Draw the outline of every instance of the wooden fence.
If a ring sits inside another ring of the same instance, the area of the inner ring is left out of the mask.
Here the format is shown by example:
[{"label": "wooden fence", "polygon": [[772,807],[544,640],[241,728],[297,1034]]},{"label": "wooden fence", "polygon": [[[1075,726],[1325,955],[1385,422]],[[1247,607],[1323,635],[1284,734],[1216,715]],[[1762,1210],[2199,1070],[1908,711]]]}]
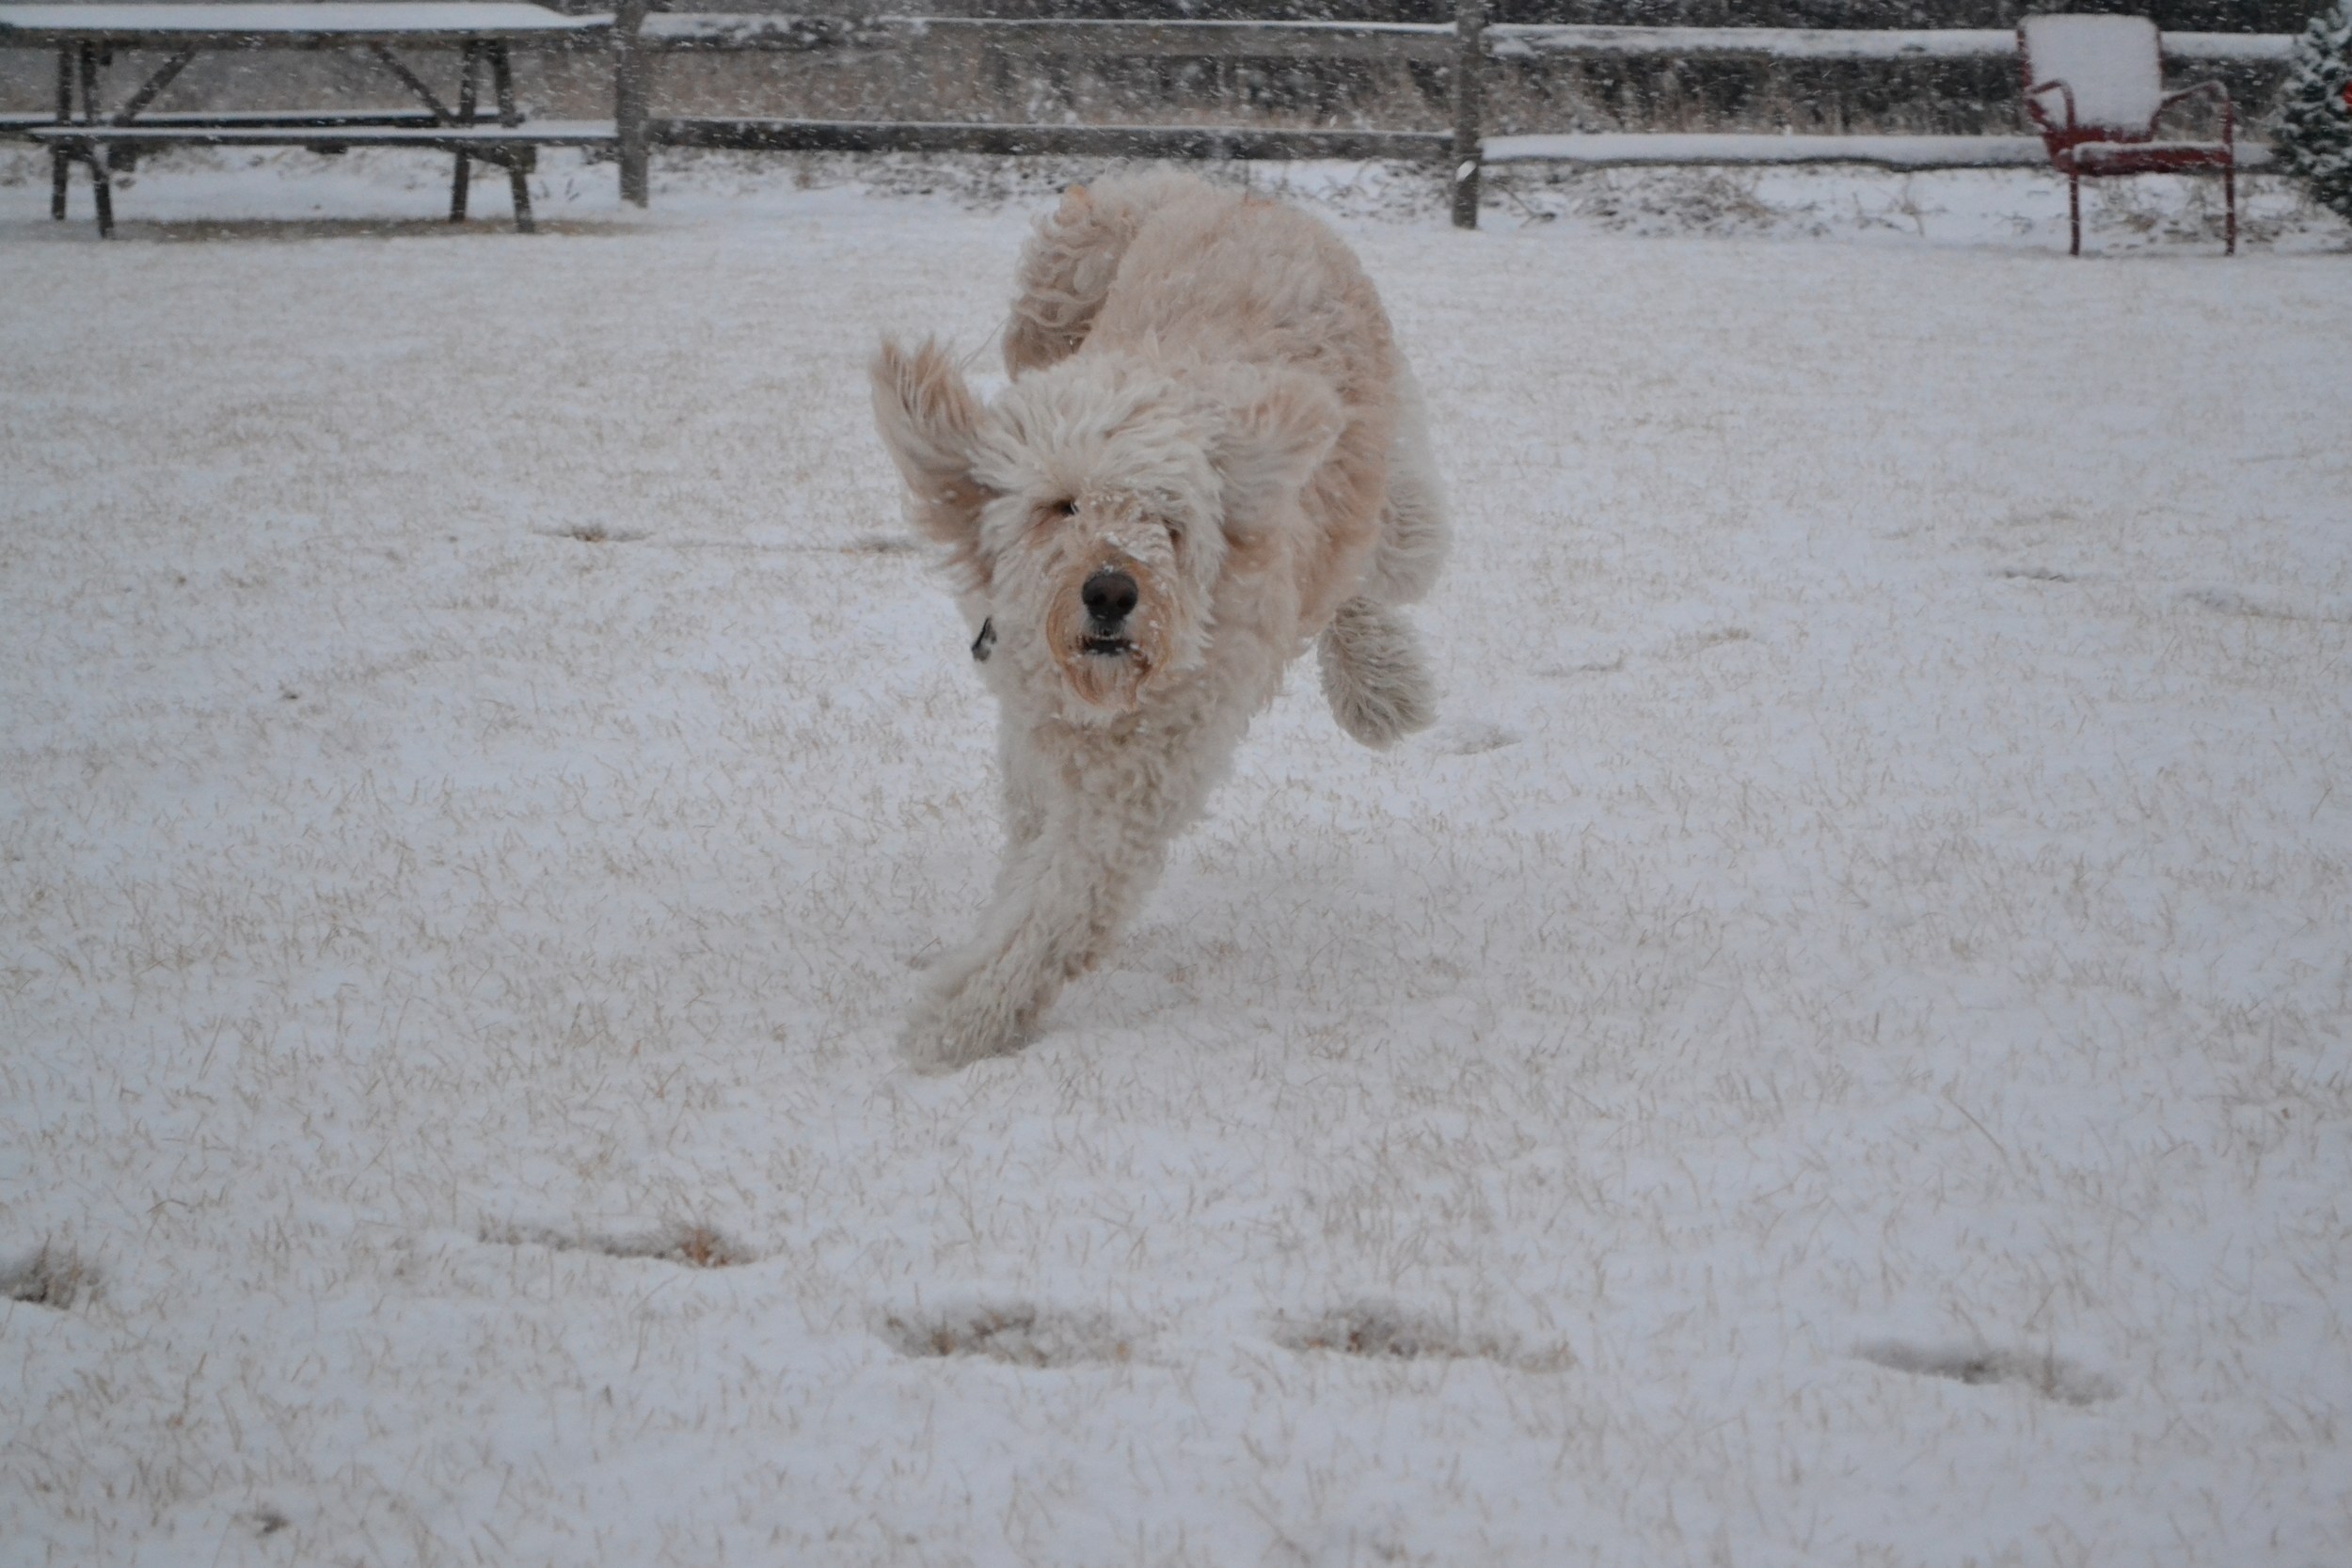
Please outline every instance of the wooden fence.
[{"label": "wooden fence", "polygon": [[[1427,164],[1447,173],[1455,225],[1476,227],[1481,170],[1489,164],[1545,162],[1592,165],[1855,162],[1907,168],[2013,166],[2044,161],[2038,138],[2018,136],[1894,136],[1617,134],[1525,136],[1487,136],[1481,94],[1491,63],[1627,58],[1879,62],[2014,59],[2016,37],[2007,30],[1845,30],[1487,24],[1485,0],[1457,0],[1454,25],[1300,22],[1166,22],[648,13],[644,0],[620,0],[615,29],[615,124],[623,198],[642,207],[648,199],[647,158],[653,146],[824,151],[941,151],[1192,159],[1391,159]],[[1406,62],[1442,68],[1449,75],[1454,126],[1449,132],[656,117],[650,108],[657,58],[703,52],[897,51],[957,37],[977,40],[1009,74],[1061,59],[1173,58],[1195,60]],[[2284,62],[2293,49],[2290,36],[2169,33],[2162,40],[2169,58],[2201,62]]]}]

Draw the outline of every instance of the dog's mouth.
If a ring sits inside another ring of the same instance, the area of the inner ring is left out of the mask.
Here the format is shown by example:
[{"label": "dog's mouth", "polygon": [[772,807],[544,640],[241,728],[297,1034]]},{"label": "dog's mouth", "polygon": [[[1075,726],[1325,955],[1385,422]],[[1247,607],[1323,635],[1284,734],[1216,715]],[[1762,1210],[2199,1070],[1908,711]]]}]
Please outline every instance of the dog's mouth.
[{"label": "dog's mouth", "polygon": [[1133,643],[1123,637],[1089,635],[1081,640],[1080,650],[1085,656],[1101,657],[1124,657],[1133,651]]}]

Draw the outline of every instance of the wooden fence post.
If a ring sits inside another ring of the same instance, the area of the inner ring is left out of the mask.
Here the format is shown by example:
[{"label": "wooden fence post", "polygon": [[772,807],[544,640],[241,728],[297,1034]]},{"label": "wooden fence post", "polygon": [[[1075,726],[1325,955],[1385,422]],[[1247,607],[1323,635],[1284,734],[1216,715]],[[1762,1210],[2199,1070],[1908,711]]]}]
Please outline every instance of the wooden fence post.
[{"label": "wooden fence post", "polygon": [[1478,225],[1481,149],[1482,83],[1485,61],[1486,0],[1455,0],[1456,50],[1454,68],[1454,116],[1452,190],[1452,219],[1455,228],[1475,229]]},{"label": "wooden fence post", "polygon": [[649,62],[639,34],[646,12],[646,0],[618,0],[613,31],[615,61],[614,98],[620,198],[642,208],[649,204],[647,122],[649,93]]}]

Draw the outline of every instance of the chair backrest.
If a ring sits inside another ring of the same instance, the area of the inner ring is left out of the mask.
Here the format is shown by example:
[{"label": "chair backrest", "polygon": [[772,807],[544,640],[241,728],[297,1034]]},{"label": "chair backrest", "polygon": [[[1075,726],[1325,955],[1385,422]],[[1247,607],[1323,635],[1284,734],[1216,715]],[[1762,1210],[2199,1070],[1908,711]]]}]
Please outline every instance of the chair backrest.
[{"label": "chair backrest", "polygon": [[[2019,26],[2021,59],[2027,89],[2062,80],[2073,92],[2075,128],[2124,133],[2138,138],[2150,135],[2164,98],[2160,39],[2157,27],[2147,17],[2051,14],[2025,17]],[[2063,131],[2068,122],[2066,98],[2054,87],[2027,97],[2037,118],[2053,131]]]}]

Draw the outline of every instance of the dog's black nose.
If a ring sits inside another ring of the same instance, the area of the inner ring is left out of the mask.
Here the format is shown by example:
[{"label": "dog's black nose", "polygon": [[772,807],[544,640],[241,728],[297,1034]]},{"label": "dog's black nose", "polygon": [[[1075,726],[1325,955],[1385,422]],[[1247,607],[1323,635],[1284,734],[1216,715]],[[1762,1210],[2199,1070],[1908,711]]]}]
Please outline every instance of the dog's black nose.
[{"label": "dog's black nose", "polygon": [[1088,578],[1082,587],[1082,599],[1092,621],[1104,627],[1114,626],[1131,613],[1138,600],[1139,591],[1135,579],[1124,572],[1106,569],[1096,573]]}]

